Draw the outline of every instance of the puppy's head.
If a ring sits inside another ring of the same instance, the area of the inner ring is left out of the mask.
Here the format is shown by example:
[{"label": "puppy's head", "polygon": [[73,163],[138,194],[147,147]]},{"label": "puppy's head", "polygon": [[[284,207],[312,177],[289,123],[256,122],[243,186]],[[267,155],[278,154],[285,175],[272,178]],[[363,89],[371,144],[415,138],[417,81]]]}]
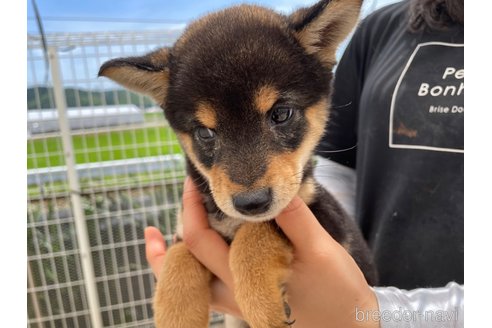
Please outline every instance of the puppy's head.
[{"label": "puppy's head", "polygon": [[211,14],[191,24],[172,48],[163,48],[141,57],[133,57],[110,60],[101,67],[99,75],[108,77],[132,90],[149,95],[164,108],[165,116],[175,131],[189,159],[208,182],[215,201],[221,210],[230,216],[255,221],[271,219],[279,213],[298,192],[303,178],[303,170],[322,134],[328,116],[330,87],[337,46],[349,33],[357,21],[361,0],[324,0],[309,8],[301,9],[289,16],[284,16],[267,9],[255,6],[242,5]]}]

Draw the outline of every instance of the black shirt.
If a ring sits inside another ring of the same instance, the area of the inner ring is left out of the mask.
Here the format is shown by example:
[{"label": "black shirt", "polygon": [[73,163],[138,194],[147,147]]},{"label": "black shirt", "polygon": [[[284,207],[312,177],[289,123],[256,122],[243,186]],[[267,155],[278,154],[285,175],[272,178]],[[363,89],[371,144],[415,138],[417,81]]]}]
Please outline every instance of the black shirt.
[{"label": "black shirt", "polygon": [[[464,143],[463,139],[464,97],[463,26],[455,26],[446,31],[426,31],[414,33],[407,29],[408,2],[404,1],[381,9],[366,18],[357,29],[336,70],[332,110],[326,133],[319,147],[319,155],[356,169],[357,177],[356,218],[374,254],[380,277],[380,286],[389,285],[407,289],[443,286],[450,281],[463,282],[464,269],[463,256],[463,192],[464,186],[463,161]],[[322,152],[350,149],[337,152]]]}]

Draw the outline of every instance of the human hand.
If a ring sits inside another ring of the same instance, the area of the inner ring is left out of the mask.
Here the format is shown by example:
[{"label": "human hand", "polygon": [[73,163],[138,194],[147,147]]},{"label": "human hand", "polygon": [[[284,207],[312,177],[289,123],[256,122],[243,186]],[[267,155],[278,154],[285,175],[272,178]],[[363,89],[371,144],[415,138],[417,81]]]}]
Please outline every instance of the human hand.
[{"label": "human hand", "polygon": [[304,202],[299,197],[295,197],[283,212],[276,218],[276,222],[292,243],[294,250],[294,259],[291,267],[292,273],[287,284],[291,314],[291,318],[296,320],[296,327],[318,327],[375,328],[379,327],[378,321],[369,320],[363,321],[356,321],[356,310],[371,314],[378,309],[378,303],[375,295],[367,283],[362,272],[348,252],[327,233]]},{"label": "human hand", "polygon": [[[366,282],[362,273],[350,255],[323,229],[309,209],[301,199],[296,197],[276,219],[277,223],[293,244],[294,252],[294,260],[292,264],[292,273],[287,284],[289,303],[292,312],[291,318],[296,320],[295,327],[326,327],[328,322],[331,327],[379,327],[376,321],[356,321],[355,311],[373,311],[379,309],[375,295]],[[202,204],[200,195],[191,180],[187,179],[184,189],[182,218],[184,227],[183,238],[191,253],[217,277],[212,284],[212,309],[241,317],[240,311],[234,300],[232,277],[228,264],[229,248],[220,235],[208,226],[207,214]],[[156,277],[160,271],[165,254],[165,245],[161,234],[156,228],[148,227],[145,232],[147,258]]]}]

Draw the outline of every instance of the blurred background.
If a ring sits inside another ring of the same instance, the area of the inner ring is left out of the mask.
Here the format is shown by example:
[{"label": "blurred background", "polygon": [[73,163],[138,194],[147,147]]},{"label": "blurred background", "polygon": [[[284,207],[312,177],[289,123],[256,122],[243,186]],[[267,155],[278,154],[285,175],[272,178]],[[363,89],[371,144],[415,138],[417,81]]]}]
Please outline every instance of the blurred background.
[{"label": "blurred background", "polygon": [[[145,260],[143,229],[150,225],[159,227],[169,242],[174,231],[174,216],[179,205],[183,178],[185,174],[183,156],[175,136],[165,120],[161,109],[148,98],[126,91],[104,78],[97,78],[98,69],[103,62],[114,57],[140,55],[162,46],[171,46],[189,22],[205,13],[243,2],[222,0],[190,1],[121,0],[117,2],[96,0],[76,1],[35,0],[27,3],[27,208],[27,327],[37,328],[52,327],[152,327],[152,298],[155,280]],[[255,4],[264,5],[287,14],[300,7],[313,4],[317,0],[255,0]],[[396,0],[365,0],[362,16]],[[223,317],[215,314],[211,318],[211,326],[221,327]]]}]

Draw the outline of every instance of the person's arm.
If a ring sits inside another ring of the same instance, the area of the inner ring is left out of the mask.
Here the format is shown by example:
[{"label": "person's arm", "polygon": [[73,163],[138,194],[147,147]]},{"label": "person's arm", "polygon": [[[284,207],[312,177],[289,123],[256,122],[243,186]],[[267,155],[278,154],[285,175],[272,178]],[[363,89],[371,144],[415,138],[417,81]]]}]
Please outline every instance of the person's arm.
[{"label": "person's arm", "polygon": [[355,205],[356,183],[356,173],[354,169],[343,165],[321,156],[316,156],[316,164],[314,168],[314,176],[317,182],[333,195],[336,200],[340,203],[345,211],[353,218],[355,218]]},{"label": "person's arm", "polygon": [[381,328],[409,328],[413,327],[434,328],[456,328],[464,326],[464,287],[454,282],[450,282],[447,286],[438,288],[422,288],[411,290],[405,290],[392,287],[377,287],[373,288],[378,300],[379,308],[376,313],[359,313],[359,319],[367,319],[371,316],[375,319],[379,319]]}]

